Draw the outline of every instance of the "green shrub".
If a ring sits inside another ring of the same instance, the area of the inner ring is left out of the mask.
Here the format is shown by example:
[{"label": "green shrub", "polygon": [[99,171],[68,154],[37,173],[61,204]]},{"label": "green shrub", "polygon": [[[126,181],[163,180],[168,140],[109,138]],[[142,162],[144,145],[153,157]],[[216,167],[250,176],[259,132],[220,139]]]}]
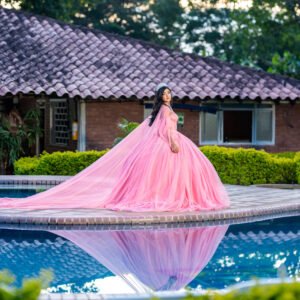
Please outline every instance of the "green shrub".
[{"label": "green shrub", "polygon": [[38,164],[39,162],[39,158],[35,157],[23,157],[14,162],[14,173],[18,175],[34,175]]},{"label": "green shrub", "polygon": [[295,161],[293,159],[274,156],[262,150],[256,150],[252,148],[247,149],[243,148],[231,148],[215,146],[201,146],[199,149],[204,153],[214,166],[220,177],[223,183],[243,185],[273,183],[292,183],[297,182]]},{"label": "green shrub", "polygon": [[300,152],[298,152],[295,156],[294,160],[295,164],[295,171],[298,184],[300,184]]},{"label": "green shrub", "polygon": [[282,158],[287,158],[294,159],[294,158],[297,153],[297,152],[286,151],[286,152],[271,153],[269,154],[275,157]]},{"label": "green shrub", "polygon": [[90,165],[98,159],[108,151],[105,150],[101,151],[91,150],[92,151],[81,152],[77,151],[73,152],[72,151],[58,152],[54,152],[50,154],[47,153],[43,155],[41,155],[40,160],[36,168],[35,175],[67,175],[71,176],[76,174],[84,169]]},{"label": "green shrub", "polygon": [[122,135],[116,138],[115,138],[112,146],[114,146],[117,144],[129,134],[136,128],[140,125],[139,123],[135,122],[129,122],[127,119],[123,118],[122,118],[120,122],[119,121],[118,126],[122,133],[120,134]]},{"label": "green shrub", "polygon": [[238,290],[229,292],[225,294],[221,294],[213,292],[203,295],[198,296],[188,295],[182,299],[188,300],[192,300],[196,299],[201,300],[296,300],[300,299],[300,283],[295,281],[288,283],[284,283],[265,285],[256,284],[255,286],[251,287],[247,290]]},{"label": "green shrub", "polygon": [[296,165],[294,160],[293,159],[285,158],[280,158],[270,157],[271,162],[269,172],[268,183],[295,183],[297,182],[296,169]]},{"label": "green shrub", "polygon": [[15,174],[18,175],[24,174],[33,175],[64,175],[71,176],[76,174],[90,165],[98,159],[108,151],[107,149],[100,151],[93,150],[82,152],[76,151],[54,152],[50,154],[45,151],[42,153],[38,159],[29,157],[23,158],[15,162],[14,166]]},{"label": "green shrub", "polygon": [[[293,155],[289,152],[283,153],[276,155],[268,153],[263,150],[256,150],[252,148],[231,148],[216,146],[201,146],[199,148],[206,157],[211,161],[219,175],[223,183],[243,185],[273,183],[300,183],[300,152]],[[50,154],[44,151],[38,159],[34,157],[32,158],[26,157],[20,159],[14,163],[15,173],[17,175],[25,174],[32,175],[67,175],[71,176],[76,174],[87,167],[109,151],[109,148],[101,151],[94,150],[82,152],[76,151],[54,152]]]},{"label": "green shrub", "polygon": [[42,289],[48,287],[50,282],[53,278],[53,275],[51,271],[41,270],[38,278],[28,278],[24,279],[20,288],[13,287],[12,284],[15,280],[15,277],[7,270],[2,270],[0,273],[0,299],[3,300],[32,300],[36,300],[38,299]]},{"label": "green shrub", "polygon": [[230,148],[215,146],[203,146],[199,148],[208,159],[209,159],[216,169],[222,181],[229,184],[236,184],[236,180],[232,177],[234,172],[234,163],[233,159],[234,149]]}]

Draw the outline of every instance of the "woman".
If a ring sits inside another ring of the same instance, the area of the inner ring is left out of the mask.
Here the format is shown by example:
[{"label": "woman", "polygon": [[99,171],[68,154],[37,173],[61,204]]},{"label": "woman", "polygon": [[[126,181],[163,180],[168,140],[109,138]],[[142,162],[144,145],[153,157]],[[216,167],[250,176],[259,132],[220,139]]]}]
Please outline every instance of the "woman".
[{"label": "woman", "polygon": [[177,123],[178,117],[171,107],[171,91],[166,84],[162,83],[156,88],[156,98],[151,116],[147,118],[125,138],[104,155],[84,170],[59,185],[41,193],[22,199],[4,198],[0,199],[0,208],[16,207],[33,209],[66,208],[93,208],[132,211],[196,211],[228,208],[230,203],[228,194],[213,166],[207,158],[189,138],[177,131]]},{"label": "woman", "polygon": [[161,228],[157,227],[152,229],[120,230],[51,230],[50,232],[69,240],[94,258],[113,273],[121,278],[137,292],[164,291],[180,290],[190,283],[205,267],[213,257],[228,229],[229,225],[208,226],[181,228]]}]

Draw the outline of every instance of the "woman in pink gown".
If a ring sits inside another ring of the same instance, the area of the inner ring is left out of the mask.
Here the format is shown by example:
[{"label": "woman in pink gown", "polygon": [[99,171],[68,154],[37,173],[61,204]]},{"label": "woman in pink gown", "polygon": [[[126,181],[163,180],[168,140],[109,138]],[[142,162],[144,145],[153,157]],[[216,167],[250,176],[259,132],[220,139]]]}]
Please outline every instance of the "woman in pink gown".
[{"label": "woman in pink gown", "polygon": [[0,198],[0,208],[9,208],[14,207],[36,209],[63,208],[92,208],[143,212],[144,211],[197,211],[221,209],[231,206],[229,196],[214,167],[208,159],[189,138],[177,131],[177,124],[178,116],[171,108],[171,91],[166,84],[160,84],[156,91],[156,98],[151,116],[147,118],[127,136],[104,155],[92,164],[71,178],[48,190],[26,198]]},{"label": "woman in pink gown", "polygon": [[142,284],[154,291],[165,291],[178,290],[183,288],[190,282],[202,271],[212,258],[228,229],[229,225],[219,225],[217,226],[212,226],[184,228],[163,228],[151,229],[123,230],[51,230],[50,232],[65,238],[69,240],[86,252],[115,274],[119,276],[133,288],[138,287]]}]

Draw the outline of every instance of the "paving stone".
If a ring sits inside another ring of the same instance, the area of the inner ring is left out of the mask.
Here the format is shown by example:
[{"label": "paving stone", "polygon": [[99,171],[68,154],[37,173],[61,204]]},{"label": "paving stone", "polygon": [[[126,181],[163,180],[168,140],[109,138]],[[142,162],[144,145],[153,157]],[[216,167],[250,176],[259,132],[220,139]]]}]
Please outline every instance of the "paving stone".
[{"label": "paving stone", "polygon": [[[45,225],[54,224],[67,226],[68,225],[118,225],[129,225],[169,223],[203,222],[220,220],[233,219],[248,218],[256,216],[265,216],[277,214],[281,214],[285,212],[300,212],[300,189],[280,189],[265,187],[251,186],[225,185],[231,199],[231,207],[227,209],[216,211],[190,212],[150,212],[144,213],[115,211],[100,209],[46,209],[42,210],[0,209],[0,223],[7,224],[30,224]],[[37,182],[43,179],[46,183],[59,178],[60,182],[71,177],[69,176],[29,176],[1,175],[0,182],[12,182],[13,177],[15,182]],[[19,187],[19,185],[9,185],[12,187]]]}]

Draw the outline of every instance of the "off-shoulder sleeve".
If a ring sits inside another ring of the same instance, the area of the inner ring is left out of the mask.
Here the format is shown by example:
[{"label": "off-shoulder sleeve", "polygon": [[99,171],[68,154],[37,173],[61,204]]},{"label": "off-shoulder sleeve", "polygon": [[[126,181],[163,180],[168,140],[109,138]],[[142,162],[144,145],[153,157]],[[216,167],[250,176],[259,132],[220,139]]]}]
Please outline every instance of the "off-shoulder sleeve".
[{"label": "off-shoulder sleeve", "polygon": [[172,114],[171,110],[167,108],[163,108],[163,110],[162,115],[165,121],[166,127],[166,133],[170,147],[174,144],[178,146],[178,145],[176,138],[176,127],[174,127],[174,125],[171,119],[171,114]]}]

